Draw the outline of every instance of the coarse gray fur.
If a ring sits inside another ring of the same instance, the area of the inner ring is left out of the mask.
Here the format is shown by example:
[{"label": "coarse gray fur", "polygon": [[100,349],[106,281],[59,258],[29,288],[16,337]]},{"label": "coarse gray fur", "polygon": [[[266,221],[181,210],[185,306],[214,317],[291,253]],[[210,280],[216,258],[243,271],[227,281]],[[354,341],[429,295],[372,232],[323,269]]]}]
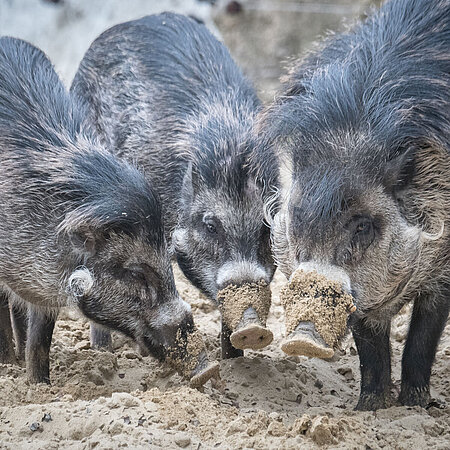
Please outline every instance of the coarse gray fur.
[{"label": "coarse gray fur", "polygon": [[[30,307],[29,331],[26,354],[28,375],[32,381],[49,381],[48,352],[55,319],[58,309],[69,304],[76,305],[90,319],[104,326],[121,331],[134,338],[156,356],[163,358],[170,346],[174,344],[177,328],[192,329],[192,317],[189,306],[179,298],[175,287],[163,225],[160,201],[149,183],[137,169],[107,152],[86,123],[86,112],[78,100],[66,91],[45,54],[28,43],[15,38],[1,37],[0,45],[0,180],[2,227],[0,233],[0,282],[3,304],[14,299]],[[0,342],[0,349],[8,347],[8,343]]]},{"label": "coarse gray fur", "polygon": [[280,268],[288,276],[301,264],[309,262],[343,268],[349,276],[357,310],[351,320],[353,331],[360,355],[362,375],[359,409],[372,409],[388,405],[390,379],[389,332],[391,319],[407,301],[414,300],[414,309],[403,359],[401,403],[426,405],[429,399],[429,378],[438,340],[448,316],[450,277],[450,5],[447,0],[393,0],[385,3],[380,10],[345,33],[331,37],[293,66],[285,80],[282,93],[264,117],[265,133],[263,149],[274,147],[289,160],[292,166],[291,187],[273,224],[273,242],[275,257]]},{"label": "coarse gray fur", "polygon": [[264,222],[264,202],[277,185],[278,167],[274,156],[262,166],[252,153],[256,142],[253,126],[261,106],[253,88],[233,61],[227,50],[204,26],[187,17],[170,13],[163,13],[112,27],[95,40],[86,54],[73,81],[72,90],[90,106],[90,118],[108,148],[114,153],[138,164],[155,182],[163,201],[166,229],[173,233],[173,241],[179,265],[189,280],[215,301],[218,290],[228,284],[272,279],[274,267],[270,249],[269,229]]}]

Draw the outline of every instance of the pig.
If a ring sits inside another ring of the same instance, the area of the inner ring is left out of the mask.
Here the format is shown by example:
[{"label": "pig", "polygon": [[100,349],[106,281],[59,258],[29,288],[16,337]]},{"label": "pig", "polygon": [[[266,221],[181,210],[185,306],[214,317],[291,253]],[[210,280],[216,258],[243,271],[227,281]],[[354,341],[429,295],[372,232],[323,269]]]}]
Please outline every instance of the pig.
[{"label": "pig", "polygon": [[[98,37],[87,51],[73,80],[71,90],[88,104],[90,120],[112,153],[135,162],[154,180],[162,199],[166,229],[170,230],[178,264],[186,277],[212,301],[217,301],[217,293],[226,286],[264,281],[270,283],[275,269],[270,248],[270,231],[264,219],[264,207],[278,185],[278,165],[275,155],[261,165],[254,154],[256,138],[253,132],[253,126],[261,105],[252,86],[235,64],[226,48],[205,27],[190,18],[171,13],[163,13],[114,26]],[[222,321],[222,356],[226,358],[239,356],[244,353],[230,344],[230,328]]]},{"label": "pig", "polygon": [[11,343],[12,334],[8,303],[28,309],[28,326],[25,353],[27,375],[31,382],[50,382],[49,367],[49,350],[58,309],[62,306],[76,306],[89,319],[102,326],[117,330],[133,338],[153,355],[163,361],[171,351],[183,355],[186,340],[194,328],[190,306],[182,300],[176,290],[162,216],[161,202],[151,183],[134,167],[106,150],[86,121],[86,111],[81,103],[66,91],[45,54],[26,41],[2,36],[0,43],[0,180],[2,226],[0,232],[0,357],[3,362],[10,362],[13,355]]},{"label": "pig", "polygon": [[265,113],[260,125],[263,130],[259,150],[262,159],[267,149],[274,149],[291,164],[291,181],[272,224],[273,250],[278,266],[288,278],[295,270],[314,271],[342,284],[343,289],[353,296],[357,310],[348,320],[360,355],[361,391],[356,410],[373,410],[387,407],[392,403],[391,391],[390,326],[392,317],[408,302],[413,302],[411,321],[402,360],[400,404],[426,406],[430,400],[430,376],[438,342],[449,314],[450,260],[450,2],[442,0],[390,0],[366,20],[348,31],[329,38],[303,59],[295,63],[285,78],[281,92]]}]

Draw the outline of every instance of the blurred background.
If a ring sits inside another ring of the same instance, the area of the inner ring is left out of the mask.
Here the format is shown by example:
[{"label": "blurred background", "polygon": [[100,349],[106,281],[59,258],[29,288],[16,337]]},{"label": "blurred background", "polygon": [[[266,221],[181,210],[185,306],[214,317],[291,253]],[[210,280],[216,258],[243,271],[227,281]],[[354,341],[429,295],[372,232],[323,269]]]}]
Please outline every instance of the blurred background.
[{"label": "blurred background", "polygon": [[92,41],[102,32],[114,24],[165,11],[172,11],[192,16],[202,21],[227,45],[235,59],[255,85],[263,101],[271,101],[278,87],[280,76],[289,60],[305,52],[316,41],[328,31],[340,31],[347,24],[364,15],[373,6],[377,6],[382,0],[321,0],[315,1],[287,0],[67,0],[0,0],[0,35],[8,35],[22,38],[36,45],[47,53],[65,83],[69,86],[82,58]]}]

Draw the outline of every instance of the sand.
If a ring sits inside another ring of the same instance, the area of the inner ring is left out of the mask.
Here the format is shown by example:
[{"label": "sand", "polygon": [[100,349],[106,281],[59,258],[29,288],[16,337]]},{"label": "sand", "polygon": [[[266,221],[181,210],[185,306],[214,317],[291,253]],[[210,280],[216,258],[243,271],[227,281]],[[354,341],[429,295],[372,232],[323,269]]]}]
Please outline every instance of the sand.
[{"label": "sand", "polygon": [[244,313],[249,307],[253,307],[257,314],[260,322],[264,325],[266,324],[271,302],[271,293],[270,288],[263,280],[258,283],[250,283],[239,286],[229,285],[220,291],[217,296],[219,304],[219,308],[222,314],[223,319],[231,330],[235,330],[241,321]]},{"label": "sand", "polygon": [[[314,449],[323,446],[340,449],[421,448],[448,449],[450,440],[450,409],[433,406],[427,410],[417,407],[396,407],[375,412],[354,412],[359,386],[359,365],[353,340],[347,336],[331,361],[301,357],[286,357],[278,347],[285,333],[283,308],[279,298],[279,290],[286,282],[278,273],[272,286],[273,298],[267,324],[274,332],[274,342],[260,352],[247,351],[244,357],[220,362],[223,385],[206,383],[202,392],[191,388],[189,382],[172,369],[159,363],[151,357],[141,357],[131,341],[117,334],[113,336],[114,353],[95,351],[89,348],[89,324],[71,311],[65,312],[57,323],[51,354],[51,372],[52,386],[29,386],[24,367],[0,364],[0,449],[53,449],[170,448],[206,449],[221,448],[251,448]],[[176,271],[176,276],[180,294],[191,303],[196,323],[211,357],[219,357],[220,314]],[[447,325],[439,346],[431,380],[431,395],[450,403],[450,326]],[[401,350],[404,344],[410,308],[406,307],[396,318],[392,329],[394,381],[399,382]]]},{"label": "sand", "polygon": [[176,340],[176,348],[169,352],[168,359],[168,363],[173,367],[184,377],[190,380],[191,387],[199,388],[212,378],[219,380],[220,376],[219,372],[220,368],[217,361],[209,362],[205,344],[201,334],[195,327],[192,332],[188,334],[186,338],[183,338],[180,330],[178,330]]},{"label": "sand", "polygon": [[330,280],[314,271],[306,272],[299,270],[294,273],[290,282],[280,293],[282,303],[285,307],[286,323],[286,334],[292,333],[300,322],[309,321],[313,323],[317,331],[328,346],[336,348],[340,340],[346,333],[349,312],[354,308],[352,296],[343,292],[339,283]]},{"label": "sand", "polygon": [[271,303],[271,292],[270,288],[264,280],[257,283],[248,283],[240,286],[230,285],[219,291],[217,296],[219,308],[222,314],[223,320],[232,332],[230,336],[230,342],[235,348],[244,350],[246,349],[259,350],[264,348],[272,342],[273,338],[273,334],[271,330],[266,327],[266,323]]}]

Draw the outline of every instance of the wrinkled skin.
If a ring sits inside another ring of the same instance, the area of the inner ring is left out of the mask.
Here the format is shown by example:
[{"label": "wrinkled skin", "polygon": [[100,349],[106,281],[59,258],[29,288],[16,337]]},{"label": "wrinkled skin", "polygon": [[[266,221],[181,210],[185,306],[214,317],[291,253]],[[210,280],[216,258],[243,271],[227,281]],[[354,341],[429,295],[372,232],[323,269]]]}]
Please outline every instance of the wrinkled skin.
[{"label": "wrinkled skin", "polygon": [[391,369],[389,335],[391,319],[407,301],[414,303],[408,336],[403,354],[401,389],[398,401],[402,404],[426,406],[430,400],[430,376],[438,342],[449,313],[450,247],[450,116],[450,69],[447,56],[450,32],[450,6],[446,1],[399,0],[386,2],[381,11],[353,30],[325,41],[319,49],[294,66],[285,81],[283,93],[265,116],[266,141],[288,159],[291,169],[291,183],[272,226],[274,256],[281,270],[289,277],[295,269],[313,270],[342,283],[344,289],[353,295],[357,311],[348,319],[360,356],[361,392],[357,410],[371,410],[391,406]]}]

